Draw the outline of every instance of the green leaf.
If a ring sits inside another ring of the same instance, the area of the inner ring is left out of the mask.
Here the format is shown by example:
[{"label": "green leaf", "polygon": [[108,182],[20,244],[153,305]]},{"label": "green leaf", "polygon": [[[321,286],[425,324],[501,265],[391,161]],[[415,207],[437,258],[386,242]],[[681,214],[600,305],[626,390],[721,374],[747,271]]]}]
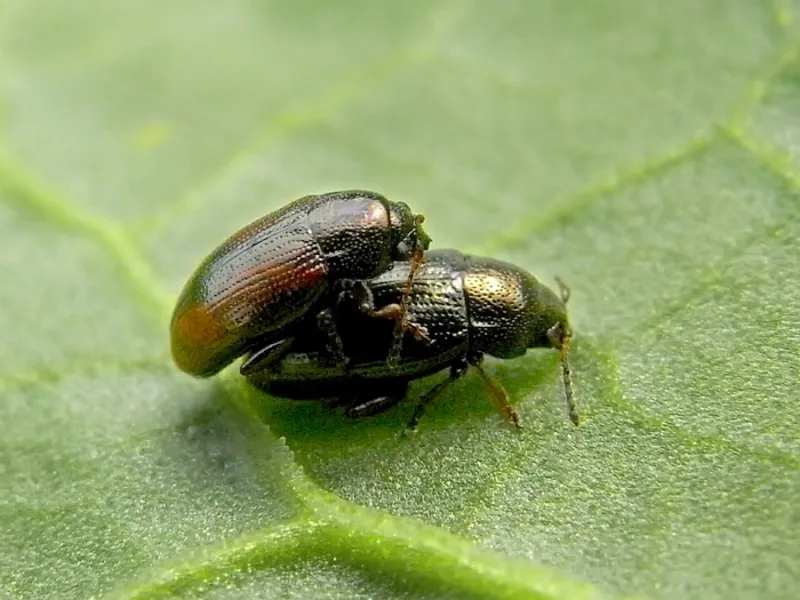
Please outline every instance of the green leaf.
[{"label": "green leaf", "polygon": [[[796,390],[800,361],[800,74],[797,1],[539,2],[234,0],[76,2],[65,0],[6,0],[1,8],[0,325],[0,596],[16,598],[576,598],[631,596],[667,598],[787,598],[796,593],[800,557],[800,411]],[[317,404],[284,402],[247,389],[232,369],[212,381],[195,381],[176,371],[168,355],[167,322],[176,293],[199,260],[234,229],[300,195],[348,187],[373,188],[424,212],[434,244],[513,260],[549,282],[558,274],[573,287],[573,378],[584,425],[575,429],[566,418],[556,356],[538,351],[513,361],[489,361],[489,370],[507,387],[526,428],[513,432],[497,414],[476,374],[461,381],[431,407],[414,438],[397,440],[414,400],[369,420],[352,421]]]}]

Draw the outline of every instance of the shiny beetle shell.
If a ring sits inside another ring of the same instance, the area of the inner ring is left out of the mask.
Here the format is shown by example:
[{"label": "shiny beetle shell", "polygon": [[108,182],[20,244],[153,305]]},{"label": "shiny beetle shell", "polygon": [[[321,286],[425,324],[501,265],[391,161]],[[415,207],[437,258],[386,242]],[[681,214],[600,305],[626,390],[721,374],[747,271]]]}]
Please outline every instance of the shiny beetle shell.
[{"label": "shiny beetle shell", "polygon": [[430,240],[421,228],[422,216],[414,215],[406,204],[389,200],[377,193],[357,189],[303,197],[239,230],[212,252],[189,278],[178,299],[171,320],[171,347],[174,361],[181,370],[198,377],[210,377],[247,351],[254,343],[279,338],[285,329],[304,315],[325,293],[331,281],[339,278],[362,279],[374,277],[389,269],[395,260],[405,260],[427,249]]},{"label": "shiny beetle shell", "polygon": [[[555,348],[561,353],[565,392],[570,420],[577,424],[578,418],[573,401],[567,353],[571,331],[566,310],[568,293],[564,287],[560,297],[522,268],[501,260],[466,255],[454,250],[435,250],[426,253],[426,261],[417,271],[409,298],[407,317],[413,328],[424,330],[432,343],[408,340],[396,365],[390,369],[382,360],[392,335],[390,324],[369,322],[356,311],[347,311],[340,316],[343,344],[350,362],[346,368],[328,363],[320,351],[322,340],[313,328],[307,328],[283,359],[272,368],[248,377],[250,383],[274,395],[296,399],[343,397],[354,399],[349,405],[355,414],[377,411],[379,399],[386,406],[401,399],[409,382],[447,368],[451,370],[450,382],[463,375],[469,365],[477,368],[488,385],[498,404],[512,423],[518,425],[517,418],[501,386],[479,367],[484,354],[509,360],[524,355],[530,348]],[[410,266],[408,262],[396,262],[392,269],[366,282],[372,296],[377,304],[395,303],[402,293]]]}]

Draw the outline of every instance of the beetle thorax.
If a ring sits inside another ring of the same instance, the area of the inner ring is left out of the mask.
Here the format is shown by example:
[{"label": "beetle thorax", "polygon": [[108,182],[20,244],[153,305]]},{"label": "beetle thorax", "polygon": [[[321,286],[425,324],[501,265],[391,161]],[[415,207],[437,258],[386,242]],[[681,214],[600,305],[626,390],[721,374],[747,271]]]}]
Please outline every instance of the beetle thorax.
[{"label": "beetle thorax", "polygon": [[568,331],[566,311],[561,299],[529,273],[511,264],[491,259],[470,260],[463,274],[469,324],[470,347],[473,351],[485,353],[500,358],[511,358],[523,355],[528,348],[553,347],[552,326],[559,325],[564,331]]},{"label": "beetle thorax", "polygon": [[510,358],[524,354],[527,347],[527,337],[529,329],[528,317],[526,309],[528,302],[526,287],[520,279],[520,274],[499,264],[481,264],[471,266],[464,274],[464,287],[468,311],[470,346],[472,350],[501,358]]},{"label": "beetle thorax", "polygon": [[362,193],[326,203],[309,213],[308,222],[313,235],[324,256],[329,277],[358,279],[371,278],[388,268],[391,264],[393,241],[390,216],[384,197],[363,191]]}]

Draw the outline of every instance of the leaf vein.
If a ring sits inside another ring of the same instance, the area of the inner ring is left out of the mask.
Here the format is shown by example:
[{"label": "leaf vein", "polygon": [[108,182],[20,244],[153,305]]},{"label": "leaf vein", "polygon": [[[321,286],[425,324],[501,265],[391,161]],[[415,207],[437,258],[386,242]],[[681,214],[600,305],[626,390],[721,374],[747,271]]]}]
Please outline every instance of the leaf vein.
[{"label": "leaf vein", "polygon": [[728,117],[722,125],[722,129],[737,129],[742,128],[752,114],[762,103],[772,82],[782,74],[797,58],[800,51],[800,42],[794,40],[784,48],[761,68],[759,74],[751,83],[746,86],[739,99],[735,101]]},{"label": "leaf vein", "polygon": [[774,448],[762,448],[735,442],[724,436],[718,435],[702,434],[677,424],[667,415],[651,415],[640,405],[627,398],[622,388],[618,362],[612,354],[602,350],[594,344],[589,343],[585,344],[587,351],[595,355],[597,361],[605,365],[611,371],[603,398],[605,405],[619,414],[626,416],[635,427],[649,431],[667,433],[689,452],[724,452],[733,453],[738,456],[748,456],[793,470],[800,467],[800,459],[790,452]]},{"label": "leaf vein", "polygon": [[580,191],[568,197],[549,212],[520,218],[519,225],[490,238],[484,242],[482,251],[489,254],[517,246],[534,233],[567,224],[579,214],[579,209],[588,207],[607,196],[637,184],[656,174],[674,166],[687,159],[703,152],[717,139],[717,132],[713,130],[692,137],[688,142],[675,147],[648,159],[624,166],[601,178]]},{"label": "leaf vein", "polygon": [[727,137],[741,148],[754,157],[769,170],[778,176],[795,191],[800,193],[800,175],[791,168],[791,157],[784,153],[758,140],[740,129],[729,127],[722,129]]},{"label": "leaf vein", "polygon": [[166,595],[179,595],[194,589],[225,585],[239,573],[300,563],[312,557],[362,570],[377,572],[402,583],[462,592],[465,597],[474,597],[519,599],[596,598],[601,593],[591,585],[579,582],[535,563],[503,556],[446,532],[411,519],[388,516],[366,508],[345,506],[346,515],[339,511],[332,512],[329,520],[298,520],[273,526],[193,553],[182,561],[154,568],[143,582],[110,593],[108,599],[129,600]]},{"label": "leaf vein", "polygon": [[171,309],[172,296],[163,289],[151,266],[131,239],[118,224],[86,212],[27,172],[4,151],[0,151],[0,189],[6,189],[9,198],[16,201],[21,205],[35,210],[53,222],[80,234],[106,249],[118,264],[147,308],[153,311],[161,317]]},{"label": "leaf vein", "polygon": [[394,56],[390,59],[375,63],[355,72],[348,81],[333,86],[317,95],[315,101],[289,110],[268,121],[264,129],[248,141],[201,183],[184,192],[178,199],[163,210],[134,224],[132,230],[139,234],[153,234],[167,227],[176,219],[202,207],[213,196],[212,192],[229,184],[245,173],[252,163],[276,145],[310,128],[375,88],[376,82],[386,79],[403,68],[414,62],[417,57],[410,54]]}]

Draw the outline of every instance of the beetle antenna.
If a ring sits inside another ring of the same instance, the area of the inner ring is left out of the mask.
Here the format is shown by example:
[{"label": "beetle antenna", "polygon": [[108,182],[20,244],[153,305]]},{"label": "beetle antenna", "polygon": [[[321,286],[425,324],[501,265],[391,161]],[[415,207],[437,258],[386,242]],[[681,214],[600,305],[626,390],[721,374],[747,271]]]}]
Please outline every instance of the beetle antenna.
[{"label": "beetle antenna", "polygon": [[561,300],[563,304],[567,303],[570,297],[571,293],[570,289],[559,276],[555,276],[554,278],[559,288]]},{"label": "beetle antenna", "polygon": [[561,348],[561,357],[562,377],[564,385],[567,408],[569,417],[573,424],[577,426],[579,425],[579,418],[574,400],[571,379],[571,375],[566,346]]},{"label": "beetle antenna", "polygon": [[402,348],[403,335],[408,327],[407,311],[408,307],[408,301],[412,293],[415,274],[424,261],[424,255],[422,251],[416,251],[412,257],[409,272],[401,298],[400,304],[401,310],[400,318],[396,319],[392,343],[389,354],[389,362],[394,363],[399,359]]},{"label": "beetle antenna", "polygon": [[[569,341],[571,334],[569,327],[565,325],[565,329],[562,334],[561,344],[559,348],[562,371],[562,378],[565,390],[565,395],[569,418],[576,426],[579,425],[579,418],[574,400],[572,387],[570,367],[568,357],[568,351]],[[559,289],[562,303],[566,305],[570,298],[571,294],[571,290],[558,275],[554,277]]]}]

